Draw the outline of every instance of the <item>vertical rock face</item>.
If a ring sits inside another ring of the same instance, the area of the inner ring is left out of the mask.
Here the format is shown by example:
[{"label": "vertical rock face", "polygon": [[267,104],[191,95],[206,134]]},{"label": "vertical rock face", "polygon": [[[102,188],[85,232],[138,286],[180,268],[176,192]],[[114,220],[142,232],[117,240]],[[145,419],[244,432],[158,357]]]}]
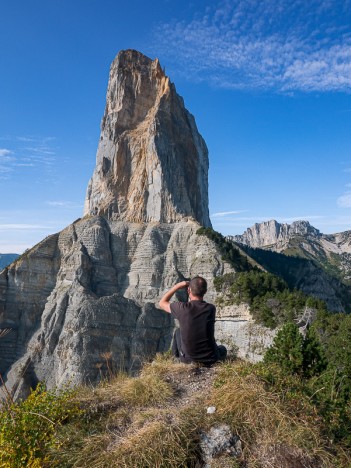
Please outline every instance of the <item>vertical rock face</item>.
[{"label": "vertical rock face", "polygon": [[205,142],[198,132],[194,118],[184,107],[183,99],[176,93],[175,87],[164,73],[157,59],[153,61],[135,50],[127,50],[119,53],[111,67],[106,102],[106,107],[101,126],[101,134],[97,154],[96,168],[88,186],[84,214],[102,215],[114,220],[121,220],[131,222],[155,222],[171,223],[190,218],[205,226],[211,226],[208,209],[208,152]]}]

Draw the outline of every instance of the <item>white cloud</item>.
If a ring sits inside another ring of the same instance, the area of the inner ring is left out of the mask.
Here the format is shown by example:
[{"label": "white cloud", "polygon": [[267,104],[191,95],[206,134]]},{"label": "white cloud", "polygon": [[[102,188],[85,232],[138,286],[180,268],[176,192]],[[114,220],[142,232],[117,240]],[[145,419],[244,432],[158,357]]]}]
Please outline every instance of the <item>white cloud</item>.
[{"label": "white cloud", "polygon": [[31,230],[35,230],[42,229],[46,230],[47,229],[51,231],[52,227],[44,225],[36,224],[21,224],[15,223],[13,224],[0,224],[0,231],[16,231]]},{"label": "white cloud", "polygon": [[13,168],[5,166],[0,164],[0,174],[7,174],[13,171]]},{"label": "white cloud", "polygon": [[337,205],[342,208],[351,208],[351,192],[347,192],[341,196],[337,199]]},{"label": "white cloud", "polygon": [[79,208],[83,208],[83,205],[79,203],[70,201],[46,201],[45,203],[50,206],[60,208],[75,209]]},{"label": "white cloud", "polygon": [[4,149],[0,149],[0,158],[7,157],[10,153],[11,155],[12,151],[2,148]]},{"label": "white cloud", "polygon": [[350,91],[351,83],[351,65],[350,0],[328,3],[323,0],[300,1],[280,0],[226,0],[216,2],[201,15],[188,22],[175,22],[162,25],[156,35],[158,50],[164,51],[167,58],[171,57],[178,68],[183,68],[185,75],[197,80],[206,80],[217,86],[237,89],[248,88],[272,89],[280,92],[305,91]]},{"label": "white cloud", "polygon": [[3,148],[1,149],[0,150],[0,175],[1,173],[0,179],[5,180],[9,178],[9,174],[13,171],[11,164],[15,159],[12,155],[11,157],[12,151],[4,148]]},{"label": "white cloud", "polygon": [[18,136],[15,138],[19,141],[28,142],[35,142],[36,140],[37,139],[30,137],[26,137]]},{"label": "white cloud", "polygon": [[55,137],[24,137],[26,136],[15,137],[7,136],[0,138],[0,140],[5,140],[8,142],[9,148],[0,148],[0,179],[6,180],[11,178],[16,171],[20,171],[24,172],[30,168],[35,168],[51,176],[54,169],[56,158],[56,148],[53,144]]},{"label": "white cloud", "polygon": [[211,214],[211,217],[224,217],[228,215],[235,214],[239,214],[244,212],[247,210],[239,210],[235,211],[219,212]]}]

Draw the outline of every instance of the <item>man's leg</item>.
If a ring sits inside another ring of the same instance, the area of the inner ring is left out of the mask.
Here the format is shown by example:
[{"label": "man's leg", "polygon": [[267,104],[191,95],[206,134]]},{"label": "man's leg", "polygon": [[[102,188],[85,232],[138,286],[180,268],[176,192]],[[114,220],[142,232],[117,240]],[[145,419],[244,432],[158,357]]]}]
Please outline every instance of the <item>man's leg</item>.
[{"label": "man's leg", "polygon": [[177,328],[174,333],[173,337],[172,348],[172,355],[178,358],[180,358],[183,354],[181,344],[180,328]]}]

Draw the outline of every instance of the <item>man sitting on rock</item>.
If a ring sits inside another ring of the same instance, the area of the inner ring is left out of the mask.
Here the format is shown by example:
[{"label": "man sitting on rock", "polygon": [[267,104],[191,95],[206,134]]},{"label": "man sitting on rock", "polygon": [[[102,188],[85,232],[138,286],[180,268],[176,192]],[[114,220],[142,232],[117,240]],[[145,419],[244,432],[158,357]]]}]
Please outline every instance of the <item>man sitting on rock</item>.
[{"label": "man sitting on rock", "polygon": [[[176,329],[173,340],[172,349],[172,354],[180,359],[181,362],[188,363],[195,362],[210,365],[219,360],[224,360],[227,354],[226,348],[221,345],[217,345],[214,337],[215,317],[216,309],[214,305],[206,302],[203,298],[207,290],[207,283],[205,279],[199,276],[194,278],[189,282],[185,281],[178,283],[165,293],[159,303],[160,308],[166,312],[171,313],[173,317],[179,321],[180,328]],[[170,302],[171,299],[175,292],[187,288],[188,292],[189,298],[189,302]]]}]

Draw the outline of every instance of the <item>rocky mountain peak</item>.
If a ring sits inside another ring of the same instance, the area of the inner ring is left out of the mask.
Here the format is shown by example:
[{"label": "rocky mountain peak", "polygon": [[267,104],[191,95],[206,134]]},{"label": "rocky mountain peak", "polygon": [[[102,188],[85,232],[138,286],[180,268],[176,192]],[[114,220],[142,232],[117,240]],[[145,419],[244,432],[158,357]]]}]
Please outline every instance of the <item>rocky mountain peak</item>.
[{"label": "rocky mountain peak", "polygon": [[208,209],[208,153],[206,145],[197,129],[194,117],[185,109],[183,100],[177,93],[175,88],[160,66],[158,59],[152,60],[134,49],[119,52],[111,66],[106,101],[106,106],[101,125],[101,134],[97,152],[96,167],[88,186],[84,214],[102,215],[110,219],[132,222],[164,222],[169,223],[191,218],[205,226],[211,226]]},{"label": "rocky mountain peak", "polygon": [[247,229],[242,235],[237,235],[232,237],[233,240],[250,246],[255,248],[260,247],[265,247],[274,245],[278,243],[284,243],[295,236],[305,236],[318,238],[320,235],[320,231],[312,226],[311,226],[309,222],[305,220],[296,221],[291,224],[281,224],[274,220],[271,220],[260,223],[255,223],[252,227]]},{"label": "rocky mountain peak", "polygon": [[299,235],[309,235],[313,237],[317,237],[320,236],[320,231],[316,228],[311,225],[308,221],[304,220],[294,221],[290,226],[290,232]]}]

